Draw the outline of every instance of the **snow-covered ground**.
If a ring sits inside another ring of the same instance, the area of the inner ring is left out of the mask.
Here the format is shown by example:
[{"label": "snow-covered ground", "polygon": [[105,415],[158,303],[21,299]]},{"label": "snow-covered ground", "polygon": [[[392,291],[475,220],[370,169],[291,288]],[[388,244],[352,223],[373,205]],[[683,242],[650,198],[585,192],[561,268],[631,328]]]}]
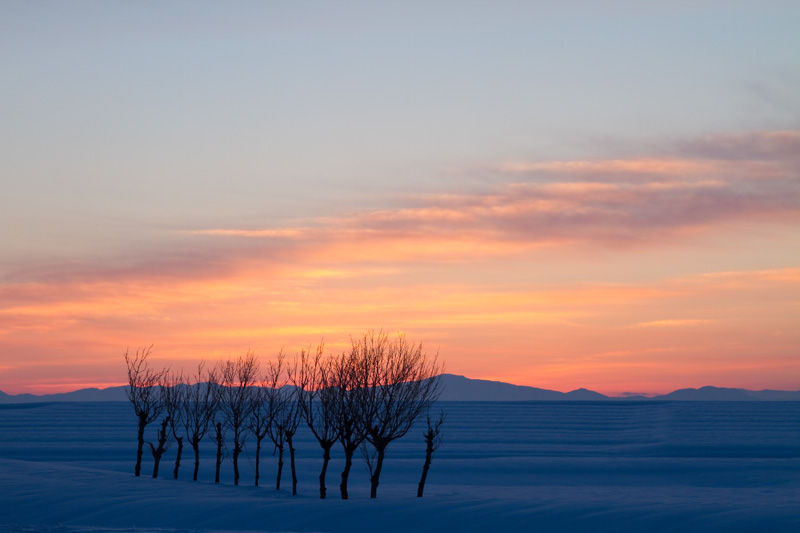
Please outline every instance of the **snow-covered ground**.
[{"label": "snow-covered ground", "polygon": [[[0,405],[0,532],[47,532],[106,531],[124,532],[221,531],[499,531],[800,531],[800,402],[593,403],[589,402],[480,403],[458,402],[441,404],[448,414],[442,448],[436,453],[423,499],[414,497],[425,452],[419,429],[389,447],[377,500],[369,500],[367,470],[358,462],[351,477],[351,501],[340,501],[337,493],[343,455],[335,448],[328,476],[329,500],[318,500],[318,478],[322,452],[306,431],[298,441],[299,495],[291,496],[287,457],[282,490],[274,490],[276,461],[269,446],[262,463],[262,487],[253,487],[253,442],[242,456],[242,486],[233,486],[230,460],[223,465],[223,484],[213,485],[213,450],[210,440],[202,447],[201,481],[191,482],[191,449],[187,450],[178,482],[172,479],[174,449],[163,460],[159,479],[151,479],[152,459],[146,451],[142,478],[133,477],[137,424],[128,404],[110,402]],[[153,439],[156,426],[150,426],[147,437]]]}]

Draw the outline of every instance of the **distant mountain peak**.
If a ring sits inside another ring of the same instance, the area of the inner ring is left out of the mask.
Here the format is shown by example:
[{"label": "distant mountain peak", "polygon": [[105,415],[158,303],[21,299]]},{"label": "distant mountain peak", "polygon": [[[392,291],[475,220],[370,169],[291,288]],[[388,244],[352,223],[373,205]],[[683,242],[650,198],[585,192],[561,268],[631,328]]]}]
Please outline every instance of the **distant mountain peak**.
[{"label": "distant mountain peak", "polygon": [[713,386],[703,386],[698,389],[692,388],[688,388],[680,389],[665,395],[656,397],[656,399],[672,400],[677,401],[752,401],[761,399],[752,395],[747,391],[740,389],[715,387]]},{"label": "distant mountain peak", "polygon": [[571,400],[594,401],[608,400],[609,397],[600,393],[595,392],[585,388],[581,388],[568,392],[564,396]]}]

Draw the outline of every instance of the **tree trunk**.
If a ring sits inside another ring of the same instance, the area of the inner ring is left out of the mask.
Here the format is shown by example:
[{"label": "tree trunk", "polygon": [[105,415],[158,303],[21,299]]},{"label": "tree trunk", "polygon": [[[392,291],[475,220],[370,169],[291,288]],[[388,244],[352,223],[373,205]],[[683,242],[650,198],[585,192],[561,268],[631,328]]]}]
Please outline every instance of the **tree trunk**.
[{"label": "tree trunk", "polygon": [[241,454],[241,449],[239,445],[238,435],[235,435],[234,440],[233,460],[234,478],[234,485],[238,485],[240,475],[238,465],[238,459],[240,452]]},{"label": "tree trunk", "polygon": [[192,440],[191,443],[193,448],[195,460],[194,462],[193,481],[197,481],[199,468],[199,440]]},{"label": "tree trunk", "polygon": [[323,445],[323,464],[321,472],[319,477],[320,485],[320,499],[326,499],[326,485],[325,483],[327,470],[330,459],[330,450],[333,443]]},{"label": "tree trunk", "polygon": [[259,486],[260,472],[260,455],[262,438],[255,437],[257,438],[256,456],[255,459],[255,486]]},{"label": "tree trunk", "polygon": [[276,490],[280,490],[281,478],[283,466],[284,465],[283,460],[283,446],[278,447],[279,452],[278,467],[276,487]]},{"label": "tree trunk", "polygon": [[161,428],[158,433],[158,448],[155,447],[149,442],[154,460],[153,478],[157,478],[158,476],[160,461],[165,451],[165,446],[167,439],[167,426],[169,423],[169,416],[162,421]]},{"label": "tree trunk", "polygon": [[375,469],[371,478],[371,487],[370,498],[373,499],[377,497],[377,490],[379,483],[379,479],[382,468],[382,464],[384,459],[385,450],[385,446],[380,447],[376,447],[377,451],[377,457]]},{"label": "tree trunk", "polygon": [[426,457],[422,472],[421,479],[418,485],[417,497],[422,497],[427,476],[430,466],[432,460],[433,448],[433,441],[432,437],[426,436],[427,445],[426,448]]},{"label": "tree trunk", "polygon": [[175,466],[173,474],[174,474],[174,479],[178,479],[178,475],[181,462],[182,453],[183,449],[183,437],[177,437],[178,448],[176,457]]},{"label": "tree trunk", "polygon": [[340,493],[343,500],[347,500],[349,496],[348,493],[348,480],[350,471],[352,466],[352,462],[353,456],[355,452],[356,447],[345,447],[344,451],[345,455],[345,467],[341,475]]},{"label": "tree trunk", "polygon": [[135,468],[135,476],[140,476],[142,459],[143,455],[144,435],[146,424],[146,417],[144,414],[140,414],[138,418],[138,439],[137,456]]},{"label": "tree trunk", "polygon": [[148,441],[147,443],[150,447],[152,455],[154,459],[154,467],[152,477],[157,478],[158,469],[159,465],[160,458],[156,449],[151,442]]},{"label": "tree trunk", "polygon": [[297,494],[297,479],[295,461],[295,449],[293,445],[293,433],[289,433],[291,434],[287,434],[287,442],[289,447],[290,457],[290,462],[292,481],[292,494],[295,495]]},{"label": "tree trunk", "polygon": [[216,428],[216,439],[217,445],[216,462],[215,483],[220,483],[220,469],[222,461],[223,455],[222,449],[223,443],[223,434],[222,430],[221,423],[217,423]]},{"label": "tree trunk", "polygon": [[157,479],[159,470],[160,462],[163,452],[161,445],[159,444],[158,448],[154,447],[152,443],[148,442],[151,449],[152,455],[154,460],[154,464],[152,477]]},{"label": "tree trunk", "polygon": [[158,477],[159,466],[161,457],[161,455],[156,452],[154,452],[154,466],[152,475],[153,479]]}]

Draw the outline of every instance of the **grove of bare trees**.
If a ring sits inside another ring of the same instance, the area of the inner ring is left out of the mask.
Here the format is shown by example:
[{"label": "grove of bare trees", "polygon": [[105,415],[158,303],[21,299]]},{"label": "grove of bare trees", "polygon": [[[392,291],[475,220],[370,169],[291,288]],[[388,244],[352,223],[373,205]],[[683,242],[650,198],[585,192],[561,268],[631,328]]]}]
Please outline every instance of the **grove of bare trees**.
[{"label": "grove of bare trees", "polygon": [[427,355],[420,344],[410,343],[402,333],[392,337],[383,332],[369,332],[351,339],[350,348],[338,354],[326,354],[323,345],[302,350],[290,361],[281,350],[275,359],[267,361],[262,375],[260,362],[253,352],[223,361],[209,370],[202,361],[191,377],[152,367],[150,361],[152,347],[125,352],[129,385],[126,390],[137,420],[137,452],[135,475],[140,475],[146,427],[164,415],[157,428],[155,443],[149,442],[154,461],[153,477],[157,477],[160,460],[173,444],[178,444],[173,477],[178,478],[185,442],[192,446],[194,454],[193,480],[197,481],[200,461],[200,442],[207,436],[214,439],[216,446],[215,482],[219,483],[221,466],[229,454],[226,443],[230,443],[234,486],[240,481],[240,455],[255,444],[255,457],[249,459],[255,470],[255,484],[259,486],[264,441],[269,439],[277,456],[276,489],[280,490],[286,449],[289,453],[292,493],[297,495],[298,483],[296,461],[295,437],[302,423],[320,446],[322,461],[319,477],[319,495],[322,500],[328,496],[327,475],[333,449],[339,442],[345,460],[339,486],[341,499],[349,499],[348,482],[355,452],[361,449],[370,473],[370,497],[375,499],[388,447],[427,416],[426,456],[417,496],[422,495],[433,453],[441,443],[441,430],[444,414],[432,422],[428,413],[439,394],[441,366],[436,356]]}]

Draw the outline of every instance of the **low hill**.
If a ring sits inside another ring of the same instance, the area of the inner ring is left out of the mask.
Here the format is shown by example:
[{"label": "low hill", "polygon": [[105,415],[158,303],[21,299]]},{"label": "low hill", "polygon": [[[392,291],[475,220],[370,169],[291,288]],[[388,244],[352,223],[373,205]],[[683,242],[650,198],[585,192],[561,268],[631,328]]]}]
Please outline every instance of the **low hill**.
[{"label": "low hill", "polygon": [[463,376],[448,374],[442,374],[441,378],[442,392],[439,400],[446,401],[551,401],[567,399],[564,393],[555,391],[526,386],[520,386],[502,382],[467,378]]},{"label": "low hill", "polygon": [[796,401],[800,400],[800,391],[777,391],[771,390],[751,391],[743,389],[714,387],[712,386],[706,386],[698,389],[692,388],[680,389],[665,395],[657,396],[652,399],[656,400],[679,401]]},{"label": "low hill", "polygon": [[125,392],[126,386],[120,386],[101,389],[97,388],[87,388],[65,393],[61,393],[40,395],[27,394],[9,395],[0,390],[0,403],[54,402],[67,402],[71,401],[76,402],[113,401],[128,401]]},{"label": "low hill", "polygon": [[761,400],[776,401],[800,401],[800,391],[790,391],[768,390],[761,390],[759,391],[744,391],[749,395]]}]

